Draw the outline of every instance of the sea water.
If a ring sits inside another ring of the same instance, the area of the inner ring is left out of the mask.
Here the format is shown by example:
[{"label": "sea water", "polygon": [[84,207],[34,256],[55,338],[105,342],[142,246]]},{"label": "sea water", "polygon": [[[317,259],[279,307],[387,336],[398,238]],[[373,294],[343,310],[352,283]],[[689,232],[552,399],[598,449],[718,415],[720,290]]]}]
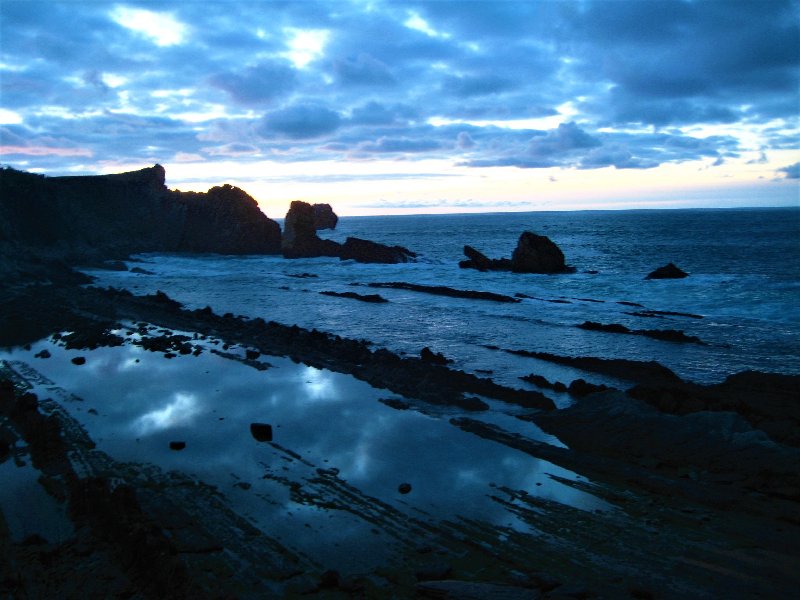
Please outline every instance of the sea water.
[{"label": "sea water", "polygon": [[[518,377],[534,371],[567,382],[580,373],[486,348],[490,346],[577,356],[659,361],[683,377],[703,383],[718,382],[733,373],[748,369],[800,374],[800,208],[767,209],[594,211],[373,217],[342,217],[335,231],[321,231],[320,236],[339,241],[353,236],[405,247],[419,254],[416,262],[394,265],[365,264],[329,258],[287,260],[279,256],[141,255],[135,264],[151,274],[92,270],[99,284],[126,288],[137,293],[163,291],[192,308],[210,306],[219,313],[231,312],[366,340],[414,356],[425,346],[454,360],[455,367],[471,371],[491,371],[500,383],[519,385]],[[520,234],[527,229],[556,241],[575,274],[547,275],[486,272],[458,268],[466,243],[492,258],[510,257]],[[360,287],[372,283],[395,281],[530,296],[515,304],[443,297],[403,290]],[[633,329],[676,329],[701,339],[705,344],[677,343],[638,336],[582,330],[576,326],[588,320],[605,324],[618,323]],[[647,273],[671,261],[690,274],[681,280],[645,280]],[[351,299],[319,295],[321,291],[379,293],[390,302],[371,305]],[[646,310],[692,314],[648,316],[631,314]]]}]

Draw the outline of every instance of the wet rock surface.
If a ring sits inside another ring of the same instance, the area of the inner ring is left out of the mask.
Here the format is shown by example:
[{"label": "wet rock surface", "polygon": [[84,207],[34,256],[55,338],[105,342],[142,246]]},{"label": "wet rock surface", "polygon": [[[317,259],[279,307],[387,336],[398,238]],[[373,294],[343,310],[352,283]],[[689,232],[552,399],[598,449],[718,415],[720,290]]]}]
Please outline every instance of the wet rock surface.
[{"label": "wet rock surface", "polygon": [[439,286],[416,284],[404,282],[374,282],[367,285],[373,288],[400,289],[449,297],[492,301],[496,302],[513,303],[519,303],[520,299],[506,295],[489,292],[457,289],[445,286]]},{"label": "wet rock surface", "polygon": [[576,326],[585,330],[606,332],[607,333],[617,333],[634,335],[638,335],[655,339],[679,343],[688,343],[703,344],[702,340],[695,336],[690,336],[679,330],[642,330],[632,329],[620,324],[604,324],[588,321]]},{"label": "wet rock surface", "polygon": [[370,303],[387,303],[388,300],[377,294],[360,294],[353,292],[320,291],[319,293],[323,295],[335,297],[348,298]]}]

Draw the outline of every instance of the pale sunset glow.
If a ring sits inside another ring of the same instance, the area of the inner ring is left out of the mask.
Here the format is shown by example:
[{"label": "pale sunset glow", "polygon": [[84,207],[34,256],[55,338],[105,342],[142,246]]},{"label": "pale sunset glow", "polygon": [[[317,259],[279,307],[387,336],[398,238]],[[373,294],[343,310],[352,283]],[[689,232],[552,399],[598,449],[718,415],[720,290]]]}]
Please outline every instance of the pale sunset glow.
[{"label": "pale sunset glow", "polygon": [[796,1],[735,2],[643,1],[483,2],[449,1],[353,2],[165,2],[147,5],[104,2],[4,2],[0,8],[0,161],[7,166],[49,174],[92,174],[164,164],[169,187],[198,191],[227,182],[246,189],[270,217],[282,217],[292,199],[332,203],[341,215],[661,207],[799,205],[800,74],[799,5]]}]

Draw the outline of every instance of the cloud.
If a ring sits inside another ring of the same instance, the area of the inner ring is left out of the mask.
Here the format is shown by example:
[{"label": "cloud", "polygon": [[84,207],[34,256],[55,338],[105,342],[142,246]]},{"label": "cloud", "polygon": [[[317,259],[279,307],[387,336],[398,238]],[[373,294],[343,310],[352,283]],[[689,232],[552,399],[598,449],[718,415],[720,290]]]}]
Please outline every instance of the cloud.
[{"label": "cloud", "polygon": [[285,95],[291,91],[297,84],[296,70],[285,63],[276,61],[267,61],[238,72],[219,73],[209,77],[209,83],[214,86],[227,92],[235,101],[245,104],[257,104],[266,102]]},{"label": "cloud", "polygon": [[783,173],[785,179],[800,179],[800,162],[787,166],[779,169],[778,168],[778,172]]},{"label": "cloud", "polygon": [[461,98],[496,94],[517,87],[517,85],[510,79],[492,74],[484,74],[486,75],[450,76],[445,78],[442,85],[442,90]]},{"label": "cloud", "polygon": [[373,100],[361,105],[357,106],[352,109],[349,121],[350,125],[365,125],[374,126],[378,125],[387,126],[396,126],[408,124],[409,122],[417,117],[417,111],[410,106],[400,104],[386,105]]},{"label": "cloud", "polygon": [[350,86],[384,86],[393,85],[397,82],[386,64],[367,53],[361,52],[357,56],[333,60],[333,71],[340,83]]},{"label": "cloud", "polygon": [[658,162],[644,160],[634,157],[629,150],[620,146],[612,145],[602,148],[594,148],[583,157],[580,162],[579,168],[584,169],[599,168],[612,166],[618,169],[648,169],[658,166]]},{"label": "cloud", "polygon": [[542,137],[537,137],[531,140],[529,147],[529,155],[536,157],[546,157],[555,154],[559,154],[571,151],[595,147],[601,145],[600,141],[585,132],[573,122],[560,124],[557,129],[549,131]]},{"label": "cloud", "polygon": [[298,103],[267,113],[263,118],[257,129],[258,133],[267,139],[276,136],[281,136],[298,140],[315,138],[332,133],[338,129],[342,123],[342,119],[339,113],[319,104],[305,103]]},{"label": "cloud", "polygon": [[39,146],[0,146],[0,154],[12,156],[16,155],[35,156],[83,157],[90,157],[94,154],[88,149],[82,148],[66,148]]},{"label": "cloud", "polygon": [[212,147],[206,147],[202,148],[202,151],[209,156],[222,157],[234,157],[249,156],[259,154],[260,152],[259,148],[251,144],[239,143],[231,143],[220,146]]},{"label": "cloud", "polygon": [[467,131],[462,131],[458,133],[456,143],[456,147],[463,150],[468,150],[473,148],[477,145],[474,140]]},{"label": "cloud", "polygon": [[414,139],[404,137],[396,138],[382,137],[373,142],[366,142],[359,144],[357,149],[359,152],[374,153],[412,153],[436,150],[441,148],[441,143],[437,140],[429,138]]},{"label": "cloud", "polygon": [[279,161],[351,160],[374,161],[442,159],[461,166],[578,169],[641,169],[702,159],[704,165],[741,162],[764,153],[769,160],[797,149],[800,36],[797,0],[705,2],[682,1],[614,2],[575,0],[556,2],[431,2],[427,1],[181,2],[165,0],[159,3],[45,2],[4,2],[0,26],[4,52],[0,62],[1,122],[8,126],[1,144],[17,152],[11,157],[34,168],[71,168],[79,158],[88,166],[102,159],[128,164],[153,158],[198,156],[248,162],[257,154]]}]

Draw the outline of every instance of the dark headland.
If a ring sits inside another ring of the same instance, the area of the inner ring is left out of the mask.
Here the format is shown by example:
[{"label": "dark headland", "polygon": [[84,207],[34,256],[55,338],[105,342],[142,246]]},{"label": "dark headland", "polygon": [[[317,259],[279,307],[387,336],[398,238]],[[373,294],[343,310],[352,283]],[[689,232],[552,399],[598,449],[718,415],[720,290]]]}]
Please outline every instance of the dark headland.
[{"label": "dark headland", "polygon": [[[443,405],[456,412],[451,426],[575,472],[586,478],[566,484],[605,500],[609,510],[585,512],[514,489],[495,489],[495,499],[541,535],[533,540],[512,528],[454,519],[448,526],[406,518],[337,478],[334,470],[318,469],[313,492],[292,488],[291,493],[320,511],[345,508],[391,529],[396,545],[386,565],[369,573],[340,573],[313,557],[302,556],[230,510],[211,487],[190,483],[180,473],[156,486],[146,470],[137,472],[105,455],[56,401],[31,394],[25,372],[0,362],[0,464],[19,459],[18,448],[26,447],[40,484],[71,521],[75,531],[66,541],[54,542],[34,536],[14,541],[0,513],[0,592],[5,597],[83,597],[578,598],[724,598],[792,597],[800,585],[800,377],[752,372],[732,373],[722,384],[702,385],[685,381],[661,364],[580,355],[560,356],[510,346],[491,350],[574,368],[584,376],[571,382],[552,382],[533,372],[515,387],[495,382],[485,373],[464,373],[420,339],[420,356],[402,356],[367,341],[204,309],[189,310],[163,293],[138,296],[124,290],[96,288],[80,267],[128,268],[124,261],[136,253],[282,254],[285,258],[318,256],[377,263],[403,263],[417,258],[410,249],[352,238],[341,244],[322,238],[317,231],[337,226],[332,207],[293,202],[282,231],[245,191],[225,184],[200,194],[166,189],[164,169],[158,165],[137,172],[89,177],[45,177],[5,168],[0,176],[0,347],[22,347],[46,338],[91,357],[94,350],[129,343],[116,333],[125,322],[143,348],[173,356],[200,353],[196,339],[212,338],[248,349],[245,362],[259,368],[261,355],[289,357],[299,363],[348,374],[403,398],[384,401],[398,411]],[[469,246],[464,267],[519,272],[534,253],[546,257],[548,274],[572,271],[549,239],[523,233],[513,259],[489,259]],[[495,401],[512,407],[516,416],[558,437],[565,445],[544,444],[481,418]],[[498,302],[475,292],[394,282],[379,286]],[[247,434],[263,444],[275,444],[269,424],[256,422]],[[646,332],[587,322],[583,329],[639,335]],[[575,400],[568,409],[556,409],[552,393],[570,394]],[[626,383],[615,389],[592,381],[598,373]],[[414,486],[398,481],[400,494],[414,496]],[[379,297],[350,293],[339,296],[377,302]],[[187,453],[186,441],[175,439],[172,452]],[[666,340],[687,341],[675,335],[659,334]]]}]

